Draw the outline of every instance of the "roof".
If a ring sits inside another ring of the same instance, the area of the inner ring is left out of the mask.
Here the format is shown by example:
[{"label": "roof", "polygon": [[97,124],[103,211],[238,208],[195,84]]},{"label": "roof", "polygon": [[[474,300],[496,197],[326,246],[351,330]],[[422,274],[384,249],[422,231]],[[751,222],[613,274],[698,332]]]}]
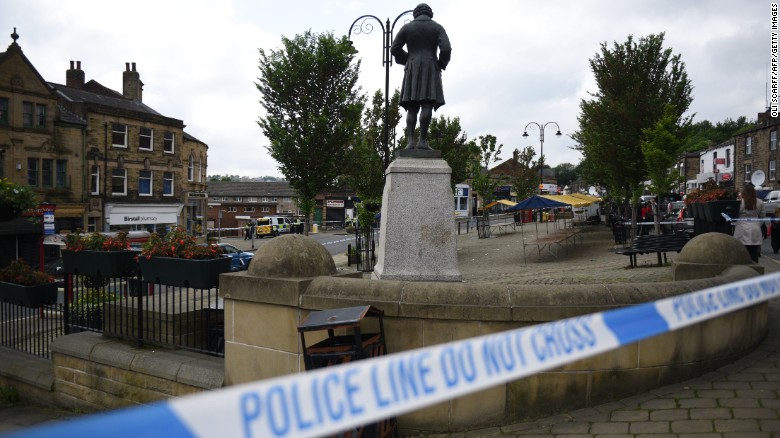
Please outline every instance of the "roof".
[{"label": "roof", "polygon": [[296,193],[290,186],[288,182],[264,182],[258,181],[238,182],[208,181],[207,191],[210,196],[263,196],[286,197],[297,197]]},{"label": "roof", "polygon": [[53,87],[59,96],[70,102],[77,103],[90,103],[112,108],[122,109],[123,110],[159,116],[163,116],[140,101],[128,99],[116,92],[105,87],[93,80],[89,80],[84,89],[69,87],[65,85],[48,82]]}]

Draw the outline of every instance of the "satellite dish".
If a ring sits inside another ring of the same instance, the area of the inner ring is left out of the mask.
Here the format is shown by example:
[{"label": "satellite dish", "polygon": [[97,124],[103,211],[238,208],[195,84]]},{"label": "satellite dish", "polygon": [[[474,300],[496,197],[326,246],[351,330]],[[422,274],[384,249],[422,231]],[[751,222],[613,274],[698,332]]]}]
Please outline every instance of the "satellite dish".
[{"label": "satellite dish", "polygon": [[751,182],[754,186],[759,187],[762,185],[765,180],[765,173],[761,170],[755,170],[751,175],[751,179],[750,177]]}]

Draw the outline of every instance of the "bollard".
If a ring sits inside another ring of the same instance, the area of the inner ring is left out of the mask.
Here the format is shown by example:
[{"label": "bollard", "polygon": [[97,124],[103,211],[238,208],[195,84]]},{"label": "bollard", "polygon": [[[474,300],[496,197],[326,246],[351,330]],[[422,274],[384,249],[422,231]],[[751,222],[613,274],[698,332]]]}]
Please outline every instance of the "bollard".
[{"label": "bollard", "polygon": [[351,256],[351,244],[348,244],[347,251],[348,262],[347,266],[351,266],[351,259],[350,254]]}]

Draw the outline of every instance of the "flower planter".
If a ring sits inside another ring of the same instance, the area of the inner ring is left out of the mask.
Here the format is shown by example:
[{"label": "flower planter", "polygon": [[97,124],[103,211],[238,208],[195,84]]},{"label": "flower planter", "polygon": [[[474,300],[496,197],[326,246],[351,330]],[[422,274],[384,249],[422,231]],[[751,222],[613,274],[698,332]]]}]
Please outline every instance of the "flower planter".
[{"label": "flower planter", "polygon": [[715,201],[709,201],[703,204],[704,212],[707,221],[717,223],[725,222],[725,220],[720,213],[726,212],[730,217],[734,218],[738,217],[739,213],[740,201],[734,200],[717,200]]},{"label": "flower planter", "polygon": [[131,276],[137,271],[137,264],[136,259],[137,253],[133,251],[103,251],[85,250],[81,251],[63,250],[62,253],[64,271],[67,273],[87,276],[92,277],[101,277],[105,278]]},{"label": "flower planter", "polygon": [[56,283],[49,283],[32,286],[25,286],[12,283],[0,282],[0,301],[2,301],[17,305],[26,307],[37,308],[45,304],[51,304],[57,302],[57,287]]},{"label": "flower planter", "polygon": [[218,286],[219,282],[219,274],[230,272],[231,259],[227,258],[208,259],[204,260],[163,257],[153,257],[149,259],[139,256],[139,265],[144,281],[151,283],[200,289],[206,289]]}]

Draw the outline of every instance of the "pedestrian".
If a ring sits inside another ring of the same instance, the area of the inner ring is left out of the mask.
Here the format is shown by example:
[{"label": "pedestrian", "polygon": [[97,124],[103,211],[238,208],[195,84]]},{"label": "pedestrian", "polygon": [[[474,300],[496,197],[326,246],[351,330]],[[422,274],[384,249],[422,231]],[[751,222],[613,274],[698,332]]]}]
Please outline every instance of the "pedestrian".
[{"label": "pedestrian", "polygon": [[249,240],[251,237],[251,224],[249,223],[247,223],[245,227],[245,233],[244,240]]},{"label": "pedestrian", "polygon": [[761,222],[753,220],[762,217],[763,204],[761,200],[756,197],[755,187],[751,183],[747,183],[743,188],[740,194],[740,198],[739,219],[749,219],[747,220],[738,220],[736,223],[733,236],[743,244],[747,250],[753,262],[758,264],[758,259],[763,238],[761,230]]},{"label": "pedestrian", "polygon": [[[443,27],[432,19],[433,15],[432,9],[425,3],[420,3],[413,11],[413,20],[403,26],[393,40],[391,52],[397,63],[405,66],[400,99],[400,104],[407,112],[406,120],[407,124],[406,131],[408,142],[406,149],[431,149],[427,140],[428,130],[432,117],[432,112],[445,104],[442,84],[441,73],[447,66],[451,57],[451,46],[447,35]],[[414,143],[414,133],[419,111],[420,121],[420,137],[418,143]],[[402,49],[406,44],[406,50]]]},{"label": "pedestrian", "polygon": [[[774,221],[770,223],[769,232],[771,239],[771,244],[774,254],[777,254],[780,249],[780,222],[774,222]],[[774,216],[775,220],[780,220],[780,207],[774,209]]]}]

